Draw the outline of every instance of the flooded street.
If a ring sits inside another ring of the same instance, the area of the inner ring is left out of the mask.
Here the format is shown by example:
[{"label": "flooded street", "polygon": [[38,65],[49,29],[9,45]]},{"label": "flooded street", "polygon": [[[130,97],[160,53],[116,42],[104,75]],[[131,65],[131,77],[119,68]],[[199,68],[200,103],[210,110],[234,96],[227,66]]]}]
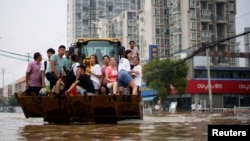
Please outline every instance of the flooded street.
[{"label": "flooded street", "polygon": [[132,120],[122,121],[117,124],[101,124],[97,125],[93,124],[81,124],[59,125],[49,124],[45,122],[40,118],[32,118],[26,119],[23,113],[0,113],[0,141],[26,141],[47,140],[51,141],[62,140],[75,140],[73,141],[82,140],[90,140],[97,141],[101,140],[114,141],[126,141],[133,140],[142,141],[165,140],[173,140],[177,141],[181,140],[190,141],[207,141],[207,124],[250,124],[250,115],[238,116],[227,116],[219,114],[194,113],[188,112],[190,113],[177,113],[173,114],[165,113],[159,113],[152,115],[145,115],[143,120]]}]

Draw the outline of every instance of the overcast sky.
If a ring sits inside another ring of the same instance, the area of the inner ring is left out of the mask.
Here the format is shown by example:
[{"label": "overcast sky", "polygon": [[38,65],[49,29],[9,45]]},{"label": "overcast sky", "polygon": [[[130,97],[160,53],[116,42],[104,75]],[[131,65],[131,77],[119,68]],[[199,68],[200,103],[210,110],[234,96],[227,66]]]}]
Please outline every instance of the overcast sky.
[{"label": "overcast sky", "polygon": [[[3,50],[27,56],[29,53],[31,56],[33,61],[33,54],[38,51],[43,54],[43,58],[47,58],[46,50],[51,47],[57,50],[58,46],[62,44],[66,45],[67,41],[66,33],[67,27],[67,0],[0,0],[0,50]],[[7,54],[0,51],[0,67],[1,71],[0,78],[0,88],[3,84],[3,68],[5,73],[4,80],[5,85],[12,82],[17,79],[25,75],[25,73],[27,66],[27,61],[23,61],[20,59],[14,59],[6,57],[1,54]],[[16,57],[28,60],[27,58],[22,56],[15,56]]]},{"label": "overcast sky", "polygon": [[[47,58],[46,54],[46,50],[51,47],[57,49],[58,46],[62,44],[67,45],[67,0],[0,0],[0,50],[4,50],[22,55],[26,55],[30,54],[32,56],[37,50],[43,54],[43,58]],[[3,68],[4,70],[4,85],[9,84],[15,80],[24,76],[27,66],[27,61],[23,61],[22,59],[28,59],[22,56],[10,55],[15,57],[22,58],[20,59],[15,59],[4,56],[2,56],[7,54],[0,51],[0,88],[3,84]],[[244,27],[250,27],[250,0],[237,0],[236,30],[237,34],[244,32]]]}]

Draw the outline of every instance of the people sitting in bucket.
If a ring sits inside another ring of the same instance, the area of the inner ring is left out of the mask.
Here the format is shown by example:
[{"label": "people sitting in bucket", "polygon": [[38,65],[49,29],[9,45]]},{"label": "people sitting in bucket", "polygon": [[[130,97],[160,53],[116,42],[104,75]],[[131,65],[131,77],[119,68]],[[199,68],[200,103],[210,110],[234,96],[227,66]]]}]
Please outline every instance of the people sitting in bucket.
[{"label": "people sitting in bucket", "polygon": [[85,72],[85,67],[82,65],[81,65],[76,68],[78,68],[77,71],[77,76],[76,80],[69,88],[66,92],[66,94],[70,94],[69,93],[75,86],[76,88],[76,92],[80,95],[84,95],[85,92],[88,95],[95,95],[95,89],[93,84],[90,78],[87,74],[83,73]]},{"label": "people sitting in bucket", "polygon": [[132,76],[129,74],[134,72],[135,71],[131,71],[131,68],[129,60],[133,59],[132,58],[132,51],[130,50],[126,50],[124,55],[125,56],[121,58],[119,62],[118,69],[118,86],[119,92],[122,92],[125,86],[126,88],[128,84],[132,89],[132,95],[136,95],[138,94],[137,90],[137,86],[135,82],[133,80]]},{"label": "people sitting in bucket", "polygon": [[106,85],[109,90],[110,94],[115,95],[119,94],[118,93],[117,88],[118,88],[118,84],[117,80],[118,76],[118,73],[116,65],[116,59],[115,57],[111,57],[110,59],[110,63],[108,67],[107,67],[105,71],[105,75],[107,83]]},{"label": "people sitting in bucket", "polygon": [[64,84],[61,78],[61,71],[65,65],[65,62],[63,57],[65,52],[66,48],[64,45],[60,45],[58,48],[58,52],[57,54],[53,54],[50,59],[50,64],[47,68],[45,72],[46,79],[47,78],[50,82],[50,89],[52,89],[55,84],[55,95],[60,96],[62,93],[59,92],[63,89],[61,89],[61,85],[65,85]]}]

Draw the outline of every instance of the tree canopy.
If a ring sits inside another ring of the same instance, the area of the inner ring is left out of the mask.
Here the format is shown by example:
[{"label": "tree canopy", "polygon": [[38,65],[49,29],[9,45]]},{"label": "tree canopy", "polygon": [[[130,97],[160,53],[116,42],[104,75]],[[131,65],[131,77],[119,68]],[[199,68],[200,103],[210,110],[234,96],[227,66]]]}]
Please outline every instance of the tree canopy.
[{"label": "tree canopy", "polygon": [[11,96],[8,100],[9,105],[12,106],[19,106],[19,104],[16,99],[14,95],[11,95]]},{"label": "tree canopy", "polygon": [[177,63],[176,61],[172,61],[169,59],[159,60],[161,59],[155,59],[151,61],[144,65],[143,70],[143,77],[145,81],[147,86],[154,89],[158,91],[158,95],[161,97],[164,97],[172,93],[173,94],[183,94],[185,93],[186,83],[187,83],[186,79],[188,71],[188,67],[186,63],[185,62],[181,64],[176,65]]}]

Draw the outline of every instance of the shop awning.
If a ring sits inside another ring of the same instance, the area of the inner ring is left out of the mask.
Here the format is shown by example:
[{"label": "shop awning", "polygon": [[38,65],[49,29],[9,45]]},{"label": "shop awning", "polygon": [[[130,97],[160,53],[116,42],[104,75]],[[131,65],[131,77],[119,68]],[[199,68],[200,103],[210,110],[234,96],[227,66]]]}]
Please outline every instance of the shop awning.
[{"label": "shop awning", "polygon": [[141,95],[142,97],[146,97],[150,96],[155,95],[156,91],[154,90],[143,90],[142,92],[141,90]]},{"label": "shop awning", "polygon": [[142,101],[151,101],[158,97],[159,96],[150,96],[146,97],[142,97]]}]

